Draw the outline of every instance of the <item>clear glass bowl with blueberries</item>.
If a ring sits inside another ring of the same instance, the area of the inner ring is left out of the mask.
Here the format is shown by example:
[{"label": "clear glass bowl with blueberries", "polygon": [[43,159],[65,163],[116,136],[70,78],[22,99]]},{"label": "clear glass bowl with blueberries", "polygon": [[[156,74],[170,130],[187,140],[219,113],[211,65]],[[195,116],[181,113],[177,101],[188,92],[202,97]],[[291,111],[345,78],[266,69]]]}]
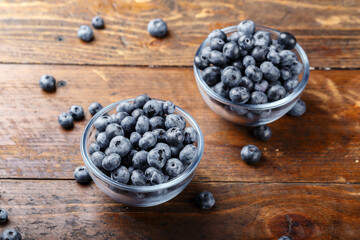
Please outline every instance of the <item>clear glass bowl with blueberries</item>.
[{"label": "clear glass bowl with blueberries", "polygon": [[106,194],[117,201],[132,206],[147,207],[161,204],[177,196],[190,182],[194,176],[204,150],[204,142],[202,133],[196,121],[186,112],[169,101],[151,99],[146,95],[141,95],[133,99],[124,100],[112,104],[98,111],[86,126],[81,139],[81,153],[87,169],[97,186]]},{"label": "clear glass bowl with blueberries", "polygon": [[295,37],[289,33],[281,33],[275,30],[261,26],[257,26],[250,20],[244,20],[238,25],[211,32],[208,37],[200,46],[195,55],[193,68],[198,88],[204,100],[213,111],[225,119],[240,125],[251,126],[259,126],[275,121],[291,110],[300,98],[309,78],[309,64],[307,56],[303,49],[296,41]]}]

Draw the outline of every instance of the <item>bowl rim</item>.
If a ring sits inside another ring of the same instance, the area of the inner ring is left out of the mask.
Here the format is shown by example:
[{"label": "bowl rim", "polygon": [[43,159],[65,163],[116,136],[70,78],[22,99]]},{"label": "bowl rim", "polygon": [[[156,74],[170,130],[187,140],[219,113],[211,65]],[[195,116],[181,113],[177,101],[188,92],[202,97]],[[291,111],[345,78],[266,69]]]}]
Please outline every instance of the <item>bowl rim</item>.
[{"label": "bowl rim", "polygon": [[[115,186],[120,189],[125,191],[136,192],[149,192],[163,190],[174,186],[180,183],[186,179],[190,175],[194,172],[199,164],[203,154],[204,150],[204,139],[203,135],[199,126],[192,116],[186,112],[186,111],[175,105],[175,113],[176,113],[184,117],[197,132],[198,133],[197,150],[197,154],[194,161],[187,167],[185,171],[175,178],[168,182],[156,185],[146,186],[136,186],[124,184],[118,182],[114,180],[107,176],[98,169],[91,160],[88,151],[87,146],[87,142],[94,123],[99,117],[108,112],[115,109],[120,103],[125,101],[130,102],[134,101],[134,98],[119,101],[111,104],[105,107],[91,118],[87,124],[83,132],[81,137],[80,144],[81,155],[85,164],[89,171],[101,180],[106,183]],[[164,102],[166,101],[162,100],[151,98],[154,100]]]},{"label": "bowl rim", "polygon": [[[196,80],[205,91],[209,95],[213,98],[222,103],[228,105],[235,107],[241,107],[249,109],[253,109],[266,110],[276,108],[285,105],[290,102],[302,93],[306,86],[309,78],[310,69],[309,64],[308,58],[305,52],[301,46],[296,42],[295,50],[299,55],[302,61],[304,72],[300,83],[297,87],[292,93],[285,97],[277,101],[272,102],[263,104],[253,104],[239,103],[235,103],[217,94],[207,85],[203,79],[199,69],[193,64],[194,75]],[[258,25],[255,27],[260,30],[266,30],[273,34],[279,35],[280,32],[271,28],[266,27]],[[231,26],[221,29],[221,30],[227,34],[237,31],[237,25]],[[199,47],[196,52],[195,57],[199,55],[201,51],[208,43],[208,38],[206,38]]]}]

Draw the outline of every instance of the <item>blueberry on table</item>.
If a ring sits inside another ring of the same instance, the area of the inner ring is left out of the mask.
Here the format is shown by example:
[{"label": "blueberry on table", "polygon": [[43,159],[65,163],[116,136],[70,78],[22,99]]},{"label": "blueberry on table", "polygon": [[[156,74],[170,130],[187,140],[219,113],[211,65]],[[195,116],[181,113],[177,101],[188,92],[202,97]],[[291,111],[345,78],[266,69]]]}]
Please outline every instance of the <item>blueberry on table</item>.
[{"label": "blueberry on table", "polygon": [[202,73],[203,80],[208,84],[206,85],[212,86],[219,82],[221,78],[221,70],[219,67],[215,66],[212,66],[205,68]]},{"label": "blueberry on table", "polygon": [[78,30],[77,35],[82,41],[89,42],[93,39],[94,35],[93,36],[93,31],[90,27],[86,25],[82,25]]},{"label": "blueberry on table", "polygon": [[154,19],[149,22],[147,28],[147,29],[151,36],[155,37],[160,38],[164,37],[167,33],[167,29],[168,30],[166,22],[161,19],[157,18],[159,19]]},{"label": "blueberry on table", "polygon": [[132,162],[133,166],[135,169],[139,169],[145,171],[149,166],[147,159],[148,155],[148,152],[143,150],[134,154],[133,159],[132,157]]},{"label": "blueberry on table", "polygon": [[278,36],[277,43],[282,46],[283,46],[284,49],[288,49],[289,50],[293,49],[296,45],[297,41],[295,37],[290,33],[286,32],[281,32]]},{"label": "blueberry on table", "polygon": [[224,68],[221,73],[221,82],[227,87],[234,87],[239,85],[242,77],[241,71],[237,68],[233,66],[229,66],[225,68]]},{"label": "blueberry on table", "polygon": [[129,114],[131,114],[131,113],[134,109],[134,105],[132,103],[125,101],[121,101],[123,102],[120,102],[116,109],[117,112],[125,112]]},{"label": "blueberry on table", "polygon": [[128,169],[124,166],[120,166],[120,167],[116,169],[111,172],[111,178],[116,181],[120,183],[127,184],[129,181],[130,177],[130,173]]},{"label": "blueberry on table", "polygon": [[253,34],[255,31],[255,23],[251,20],[244,20],[240,22],[237,27],[238,32],[242,32],[248,34]]},{"label": "blueberry on table", "polygon": [[250,98],[250,93],[247,88],[243,87],[235,87],[229,90],[229,96],[232,102],[237,103],[246,103]]},{"label": "blueberry on table", "polygon": [[90,104],[88,108],[89,111],[91,115],[95,115],[98,112],[103,108],[101,104],[97,102],[94,102]]},{"label": "blueberry on table", "polygon": [[169,145],[165,143],[163,143],[159,142],[161,143],[157,143],[154,148],[160,149],[164,151],[166,159],[170,159],[172,155],[171,154],[171,149]]},{"label": "blueberry on table", "polygon": [[272,135],[272,131],[271,128],[266,125],[256,127],[253,131],[253,133],[256,139],[263,141],[266,141],[270,139]]},{"label": "blueberry on table", "polygon": [[0,239],[3,240],[22,240],[22,237],[20,233],[15,229],[6,229],[5,232],[4,230],[0,236]]},{"label": "blueberry on table", "polygon": [[148,167],[145,172],[145,176],[147,180],[148,181],[153,185],[160,184],[164,182],[165,181],[165,177],[163,173],[159,170],[153,167]]},{"label": "blueberry on table", "polygon": [[164,166],[167,160],[168,159],[164,150],[159,148],[160,149],[154,148],[148,153],[147,158],[147,164],[148,162],[149,166],[154,167],[158,169],[162,169]]},{"label": "blueberry on table", "polygon": [[269,101],[271,102],[279,100],[285,97],[286,93],[286,91],[284,87],[280,85],[273,85],[272,87],[271,85],[267,91],[267,96]]},{"label": "blueberry on table", "polygon": [[169,128],[177,127],[181,129],[185,129],[186,125],[185,119],[180,115],[178,114],[169,114],[168,116],[167,114],[165,121],[165,125],[166,129],[171,129]]},{"label": "blueberry on table", "polygon": [[281,237],[277,239],[279,240],[292,240],[292,238],[287,236],[281,236]]},{"label": "blueberry on table", "polygon": [[74,121],[73,117],[68,113],[65,112],[61,113],[58,117],[58,123],[65,129],[71,129],[74,125]]},{"label": "blueberry on table", "polygon": [[203,209],[211,209],[215,204],[215,199],[212,193],[207,191],[204,191],[197,194],[196,193],[195,201],[198,208]]},{"label": "blueberry on table", "polygon": [[258,91],[254,91],[253,93],[252,91],[249,102],[252,104],[261,104],[266,103],[268,102],[268,98],[266,94],[262,92]]},{"label": "blueberry on table", "polygon": [[95,29],[104,29],[105,25],[104,21],[101,17],[97,16],[92,19],[92,24]]},{"label": "blueberry on table", "polygon": [[0,209],[0,223],[4,223],[8,221],[8,214],[6,210],[4,209]]},{"label": "blueberry on table", "polygon": [[157,139],[155,134],[151,132],[145,132],[141,139],[139,141],[139,147],[144,150],[147,150],[154,146],[157,142]]},{"label": "blueberry on table", "polygon": [[256,146],[252,145],[247,145],[243,147],[241,151],[241,157],[246,163],[251,165],[256,163],[260,160],[261,156],[261,152],[260,151]]},{"label": "blueberry on table", "polygon": [[100,132],[104,132],[107,126],[110,122],[110,120],[111,120],[109,116],[104,115],[99,117],[95,120],[94,125],[94,127]]},{"label": "blueberry on table", "polygon": [[197,149],[195,145],[191,144],[188,144],[180,151],[179,156],[180,161],[181,161],[186,165],[191,163],[194,159],[197,153]]},{"label": "blueberry on table", "polygon": [[222,31],[223,30],[217,29],[215,30],[214,30],[208,35],[208,39],[212,40],[214,38],[219,38],[223,40],[224,41],[228,40],[227,39],[227,38],[226,34]]},{"label": "blueberry on table", "polygon": [[79,166],[81,167],[77,167],[74,172],[74,177],[76,181],[77,182],[83,184],[87,184],[91,182],[91,178],[89,173],[85,167],[83,166]]},{"label": "blueberry on table", "polygon": [[105,157],[102,162],[103,168],[108,171],[112,171],[119,167],[121,163],[121,159],[120,155],[119,155],[115,153],[111,153],[111,154]]},{"label": "blueberry on table", "polygon": [[246,67],[245,71],[245,75],[251,80],[255,82],[257,82],[261,80],[263,76],[263,74],[259,68],[253,65],[249,65],[251,66]]},{"label": "blueberry on table", "polygon": [[149,124],[150,130],[153,130],[161,128],[165,128],[165,120],[164,118],[159,116],[156,116],[149,119]]},{"label": "blueberry on table", "polygon": [[177,127],[173,127],[173,128],[168,129],[166,136],[166,140],[169,145],[173,146],[177,146],[181,144],[184,140],[185,136],[184,135],[183,130]]},{"label": "blueberry on table", "polygon": [[84,119],[85,115],[84,116],[84,111],[82,107],[78,105],[74,105],[72,106],[71,106],[69,110],[69,114],[72,116],[75,121],[78,121]]},{"label": "blueberry on table", "polygon": [[134,103],[133,104],[135,108],[142,108],[145,104],[146,102],[150,100],[150,97],[146,94],[141,95],[137,96],[134,100]]},{"label": "blueberry on table", "polygon": [[145,116],[140,116],[138,119],[135,127],[135,131],[141,134],[143,134],[149,130],[149,119]]},{"label": "blueberry on table", "polygon": [[231,60],[237,60],[240,56],[240,49],[237,43],[232,41],[227,43],[223,46],[223,50],[222,50],[225,57]]},{"label": "blueberry on table", "polygon": [[229,98],[229,88],[226,86],[225,86],[223,82],[220,82],[218,83],[214,86],[212,88],[214,92],[222,97],[227,98]]},{"label": "blueberry on table", "polygon": [[196,56],[194,59],[194,63],[196,67],[202,70],[206,68],[210,65],[210,63],[207,57],[200,55],[201,56]]},{"label": "blueberry on table", "polygon": [[288,115],[298,117],[296,116],[300,116],[303,115],[306,111],[306,103],[300,99],[299,99],[295,105],[287,114]]},{"label": "blueberry on table", "polygon": [[47,92],[54,92],[56,89],[56,81],[54,77],[46,74],[40,77],[39,84],[42,89]]},{"label": "blueberry on table", "polygon": [[182,173],[185,169],[184,163],[178,159],[176,158],[170,158],[166,163],[166,165],[164,169],[164,172],[171,177],[176,177]]},{"label": "blueberry on table", "polygon": [[126,155],[131,151],[132,147],[130,140],[128,138],[121,136],[115,136],[110,142],[109,148],[112,153],[116,153],[122,157]]},{"label": "blueberry on table", "polygon": [[254,47],[255,43],[255,41],[254,37],[250,34],[245,34],[241,36],[238,41],[239,47],[244,50],[250,50]]},{"label": "blueberry on table", "polygon": [[196,130],[192,127],[189,127],[185,129],[184,134],[184,143],[187,144],[191,144],[196,142],[198,138],[198,134]]}]

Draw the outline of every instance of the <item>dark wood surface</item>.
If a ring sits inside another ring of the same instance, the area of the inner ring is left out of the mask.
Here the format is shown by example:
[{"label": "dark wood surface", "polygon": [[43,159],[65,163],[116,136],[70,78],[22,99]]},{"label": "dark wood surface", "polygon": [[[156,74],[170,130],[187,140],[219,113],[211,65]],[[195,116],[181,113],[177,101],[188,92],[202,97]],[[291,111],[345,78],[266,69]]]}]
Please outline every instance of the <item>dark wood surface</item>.
[{"label": "dark wood surface", "polygon": [[[359,1],[269,1],[54,1],[2,1],[0,5],[0,207],[9,210],[10,222],[0,226],[0,232],[8,227],[18,227],[25,239],[276,239],[282,235],[288,235],[296,239],[357,239],[360,233],[360,164],[360,82]],[[170,100],[188,111],[200,125],[205,138],[205,151],[194,180],[178,197],[160,206],[148,208],[133,208],[115,202],[100,191],[95,185],[79,186],[73,179],[73,169],[83,164],[79,148],[80,136],[90,116],[86,110],[86,120],[77,123],[72,131],[62,131],[57,122],[57,115],[75,103],[81,105],[86,109],[91,102],[98,101],[104,105],[147,92],[151,96]],[[307,104],[308,109],[304,116],[298,118],[286,116],[269,125],[273,131],[273,137],[267,142],[256,141],[251,134],[251,128],[237,126],[222,119],[208,108],[198,92],[191,64],[194,52],[210,30],[235,24],[243,18],[253,18],[258,24],[293,32],[307,52],[312,66],[344,68],[343,70],[315,70],[310,72],[310,79],[302,98]],[[95,41],[89,44],[81,43],[75,35],[80,24],[88,24],[97,13],[106,20],[106,30],[95,30]],[[147,20],[160,16],[168,22],[170,34],[162,40],[154,39],[146,33]],[[239,155],[242,146],[252,143],[258,146],[264,155],[261,161],[255,168],[244,164]],[[194,206],[193,197],[200,190],[212,191],[217,201],[215,208],[209,211],[200,211]],[[44,93],[38,86],[39,77],[46,72],[67,83],[65,87],[59,87],[55,94]]]}]

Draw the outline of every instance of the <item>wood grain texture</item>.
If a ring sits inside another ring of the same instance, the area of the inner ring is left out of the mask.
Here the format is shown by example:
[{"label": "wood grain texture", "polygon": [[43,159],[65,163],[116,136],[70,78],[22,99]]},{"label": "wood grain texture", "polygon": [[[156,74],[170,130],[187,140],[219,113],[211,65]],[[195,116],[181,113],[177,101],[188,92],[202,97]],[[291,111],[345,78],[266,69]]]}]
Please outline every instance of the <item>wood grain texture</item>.
[{"label": "wood grain texture", "polygon": [[[139,208],[127,207],[114,201],[105,195],[93,183],[89,186],[81,186],[72,181],[0,181],[1,193],[0,203],[3,208],[8,209],[10,222],[6,226],[0,225],[0,231],[8,227],[17,227],[26,239],[276,239],[283,235],[292,236],[294,240],[307,239],[357,239],[360,233],[359,227],[360,221],[360,185],[286,184],[203,183],[191,183],[181,194],[171,201],[160,206],[148,208]],[[215,194],[216,204],[213,209],[207,211],[196,209],[194,202],[194,197],[196,193],[203,190],[208,190]]]},{"label": "wood grain texture", "polygon": [[[106,65],[151,65],[174,66],[191,66],[197,48],[211,30],[237,24],[241,20],[249,18],[253,20],[258,24],[293,33],[306,51],[312,67],[325,67],[358,68],[360,55],[360,2],[352,0],[340,1],[329,0],[321,1],[304,1],[256,0],[228,1],[205,0],[197,1],[184,0],[126,1],[105,0],[89,1],[61,0],[41,1],[8,1],[0,2],[0,62],[7,63],[85,64]],[[96,15],[101,15],[106,21],[106,30],[95,30],[95,41],[88,43],[81,42],[77,37],[77,30],[81,24],[91,24],[91,19]],[[161,40],[150,37],[147,31],[147,24],[150,20],[158,17],[162,18],[169,24],[169,35]]]},{"label": "wood grain texture", "polygon": [[[256,141],[251,134],[251,128],[237,126],[224,120],[210,110],[203,101],[197,89],[192,68],[159,68],[63,66],[23,65],[0,65],[0,136],[0,160],[0,178],[72,178],[73,170],[78,166],[83,164],[79,148],[80,136],[90,116],[87,110],[88,105],[94,101],[98,101],[105,106],[116,101],[146,93],[155,98],[171,100],[191,114],[199,124],[203,132],[205,140],[205,151],[197,172],[196,181],[292,182],[323,182],[354,183],[360,181],[360,127],[359,123],[360,111],[360,71],[311,71],[309,82],[303,97],[308,107],[306,114],[298,118],[286,116],[270,125],[273,131],[273,137],[267,142]],[[86,120],[75,124],[75,129],[71,131],[63,131],[57,122],[57,115],[66,110],[73,104],[81,104],[86,110]],[[256,167],[247,166],[240,158],[240,150],[246,144],[255,144],[262,150],[263,158]],[[58,80],[65,80],[67,84],[52,94],[42,92],[38,85],[38,80],[43,73],[53,74]]]}]

